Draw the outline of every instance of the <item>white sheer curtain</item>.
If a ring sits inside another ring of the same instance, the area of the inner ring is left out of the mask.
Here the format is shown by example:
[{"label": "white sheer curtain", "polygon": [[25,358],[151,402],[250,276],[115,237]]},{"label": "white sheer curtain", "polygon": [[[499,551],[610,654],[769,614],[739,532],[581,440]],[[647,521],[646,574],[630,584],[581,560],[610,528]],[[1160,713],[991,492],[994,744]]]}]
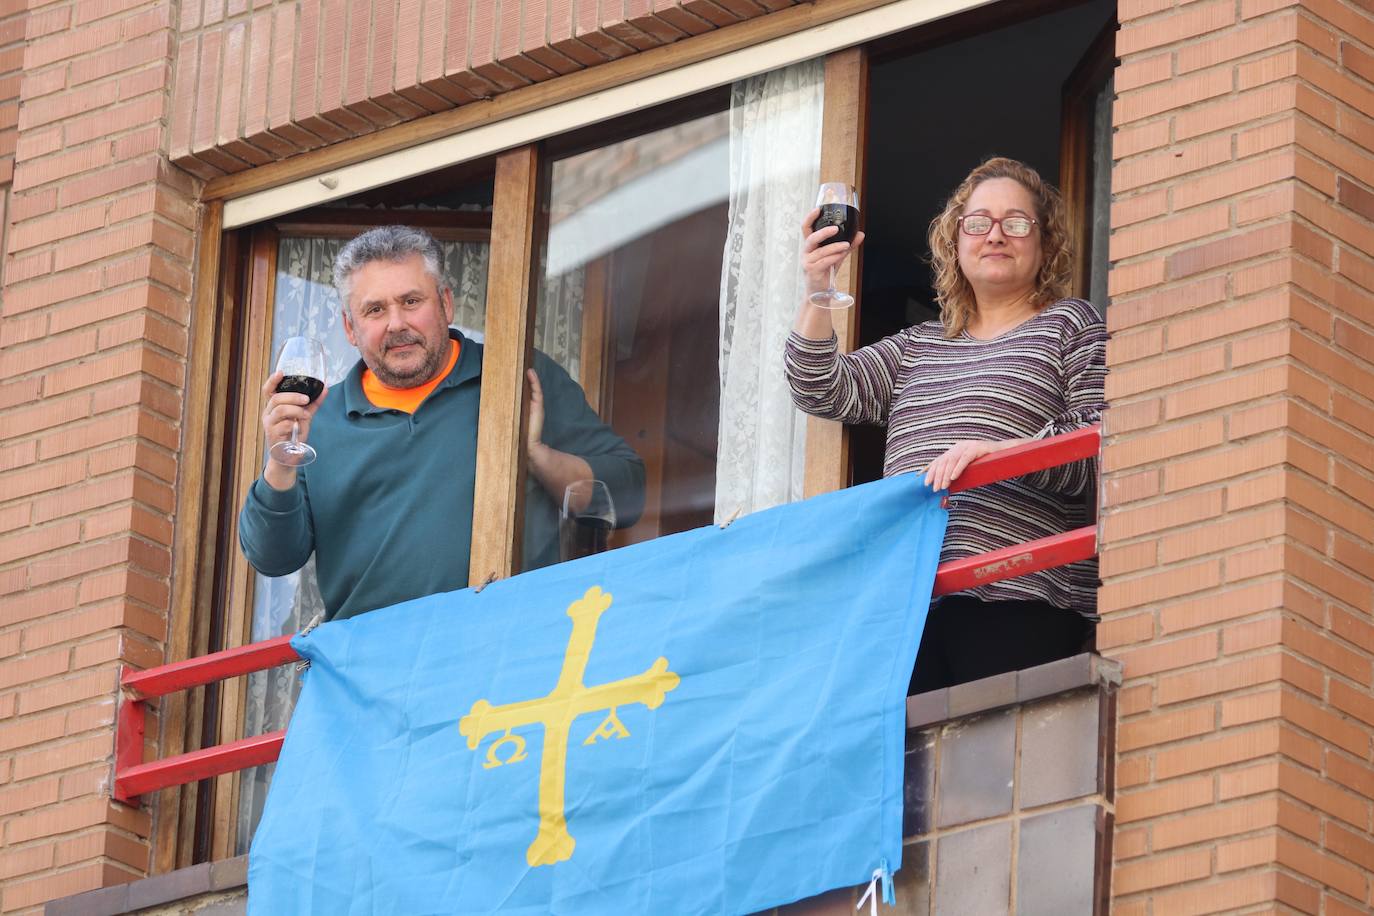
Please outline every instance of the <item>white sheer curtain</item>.
[{"label": "white sheer curtain", "polygon": [[819,178],[824,60],[815,59],[734,83],[730,111],[730,180],[729,225],[720,286],[720,413],[715,516],[717,523],[760,509],[802,498],[805,418],[792,404],[782,369],[784,345],[804,291],[800,267],[800,219],[813,207]]}]

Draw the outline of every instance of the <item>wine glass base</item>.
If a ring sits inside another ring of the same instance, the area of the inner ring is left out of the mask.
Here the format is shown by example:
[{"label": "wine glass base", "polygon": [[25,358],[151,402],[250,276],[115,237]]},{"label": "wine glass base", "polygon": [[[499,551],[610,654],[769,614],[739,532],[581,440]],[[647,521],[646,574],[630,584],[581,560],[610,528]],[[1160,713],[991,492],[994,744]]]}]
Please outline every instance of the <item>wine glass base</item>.
[{"label": "wine glass base", "polygon": [[317,456],[315,449],[306,443],[299,443],[279,442],[270,449],[270,454],[273,460],[282,465],[290,467],[298,467],[307,465],[314,462]]},{"label": "wine glass base", "polygon": [[845,293],[833,289],[812,293],[809,298],[810,303],[823,309],[842,310],[851,307],[855,301],[853,297]]}]

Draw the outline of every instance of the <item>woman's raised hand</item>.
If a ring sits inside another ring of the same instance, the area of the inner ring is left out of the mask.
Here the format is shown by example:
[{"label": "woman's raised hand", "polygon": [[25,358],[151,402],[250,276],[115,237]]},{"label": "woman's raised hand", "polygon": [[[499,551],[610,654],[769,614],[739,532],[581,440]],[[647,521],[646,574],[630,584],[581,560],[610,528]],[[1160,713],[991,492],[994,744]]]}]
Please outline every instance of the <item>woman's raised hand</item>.
[{"label": "woman's raised hand", "polygon": [[852,244],[843,242],[827,244],[828,240],[840,232],[837,226],[825,226],[813,232],[811,228],[820,215],[820,208],[813,208],[804,219],[802,227],[803,242],[802,251],[802,266],[806,281],[806,292],[808,296],[812,293],[827,289],[829,285],[829,271],[831,267],[837,268],[850,253],[861,245],[866,235],[862,232],[857,233]]}]

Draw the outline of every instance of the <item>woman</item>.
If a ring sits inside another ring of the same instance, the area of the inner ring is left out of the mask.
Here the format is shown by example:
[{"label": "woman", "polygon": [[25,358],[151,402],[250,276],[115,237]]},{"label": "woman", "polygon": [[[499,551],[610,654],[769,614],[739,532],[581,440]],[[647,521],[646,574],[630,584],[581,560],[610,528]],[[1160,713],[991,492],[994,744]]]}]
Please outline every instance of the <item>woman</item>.
[{"label": "woman", "polygon": [[[928,230],[941,319],[917,325],[849,355],[838,355],[829,312],[804,301],[786,348],[786,371],[796,404],[808,413],[849,423],[888,424],[884,476],[915,471],[936,491],[946,489],[972,460],[1013,446],[1098,423],[1104,405],[1105,328],[1094,306],[1066,297],[1072,268],[1062,204],[1057,192],[1024,163],[996,157],[975,168],[957,188]],[[1095,622],[1096,560],[977,587],[936,601],[928,617],[910,690],[914,693],[1045,663],[1080,652]],[[1096,479],[1092,462],[1079,462],[950,496],[942,563],[1089,525],[1085,500]],[[845,260],[851,245],[825,242],[837,229],[810,231],[815,211],[806,220],[803,262],[809,292],[826,288],[829,268]]]}]

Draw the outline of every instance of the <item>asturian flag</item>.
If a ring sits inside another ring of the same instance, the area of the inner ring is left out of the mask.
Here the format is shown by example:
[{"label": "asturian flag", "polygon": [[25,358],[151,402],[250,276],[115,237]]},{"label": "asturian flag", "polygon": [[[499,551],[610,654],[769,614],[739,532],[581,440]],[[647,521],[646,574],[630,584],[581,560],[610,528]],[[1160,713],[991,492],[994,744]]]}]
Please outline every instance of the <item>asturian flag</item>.
[{"label": "asturian flag", "polygon": [[917,475],[908,474],[746,516],[728,527],[698,529],[517,576],[486,587],[437,595],[324,625],[292,643],[311,662],[249,857],[249,911],[253,914],[748,914],[890,873],[900,866],[906,690],[931,594],[947,514]]}]

